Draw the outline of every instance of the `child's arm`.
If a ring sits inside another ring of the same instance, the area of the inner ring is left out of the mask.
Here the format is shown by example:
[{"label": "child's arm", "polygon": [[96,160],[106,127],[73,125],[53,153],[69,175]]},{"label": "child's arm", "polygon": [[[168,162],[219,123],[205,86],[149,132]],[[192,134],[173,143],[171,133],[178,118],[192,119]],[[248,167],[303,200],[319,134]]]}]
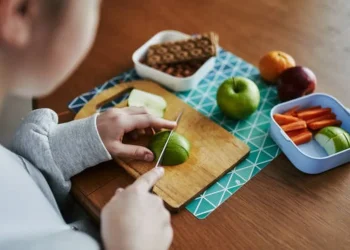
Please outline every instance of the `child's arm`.
[{"label": "child's arm", "polygon": [[176,124],[172,122],[150,116],[141,108],[127,108],[123,109],[112,109],[103,113],[99,116],[95,115],[88,118],[62,124],[58,124],[58,118],[56,113],[48,109],[43,109],[32,111],[26,118],[21,125],[14,138],[12,150],[19,155],[27,159],[42,172],[49,184],[58,202],[59,206],[63,206],[70,189],[70,178],[89,167],[111,159],[110,153],[115,157],[125,157],[149,160],[153,160],[153,154],[147,148],[123,144],[122,139],[125,133],[137,131],[139,129],[144,129],[149,130],[152,126],[157,129],[164,128],[173,128]]},{"label": "child's arm", "polygon": [[58,118],[56,113],[48,109],[40,109],[31,112],[23,121],[14,138],[12,148],[14,152],[28,160],[41,171],[51,188],[59,205],[62,206],[70,190],[70,178],[88,167],[96,165],[112,158],[105,148],[99,136],[96,126],[96,115],[89,118],[58,125]]}]

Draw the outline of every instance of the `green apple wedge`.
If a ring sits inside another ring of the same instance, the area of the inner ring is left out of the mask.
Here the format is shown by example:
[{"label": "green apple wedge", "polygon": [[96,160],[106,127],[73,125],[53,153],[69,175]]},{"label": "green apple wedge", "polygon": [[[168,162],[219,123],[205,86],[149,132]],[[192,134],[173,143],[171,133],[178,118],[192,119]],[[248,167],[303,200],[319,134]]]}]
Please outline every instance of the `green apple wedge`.
[{"label": "green apple wedge", "polygon": [[243,77],[234,77],[226,80],[222,83],[218,90],[217,95],[217,103],[219,107],[225,115],[231,118],[236,119],[243,119],[247,117],[253,113],[258,107],[260,100],[260,93],[258,88],[254,82],[247,78]]},{"label": "green apple wedge", "polygon": [[340,152],[349,148],[350,148],[350,135],[346,131],[341,128],[332,126],[331,126],[324,128],[318,132],[315,136],[315,140],[320,144],[320,146],[324,148],[328,155],[331,155]]},{"label": "green apple wedge", "polygon": [[130,93],[128,100],[128,106],[133,107],[145,107],[148,112],[153,115],[157,117],[161,118],[164,116],[164,112],[167,106],[167,103],[163,97],[137,89],[133,89]]}]

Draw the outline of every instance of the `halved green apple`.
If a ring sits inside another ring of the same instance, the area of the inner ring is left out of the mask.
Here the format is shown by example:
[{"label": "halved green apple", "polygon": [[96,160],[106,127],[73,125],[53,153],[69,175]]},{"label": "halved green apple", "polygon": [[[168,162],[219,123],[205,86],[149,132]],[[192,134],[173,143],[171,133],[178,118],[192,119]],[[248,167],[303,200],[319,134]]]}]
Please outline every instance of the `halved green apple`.
[{"label": "halved green apple", "polygon": [[330,126],[325,128],[324,128],[318,132],[315,136],[315,140],[325,149],[328,155],[331,155],[340,152],[349,148],[350,148],[350,135],[346,131],[341,128],[337,127]]},{"label": "halved green apple", "polygon": [[[190,144],[188,140],[183,136],[175,132],[174,132],[169,140],[166,148],[164,154],[161,164],[164,166],[171,166],[180,164],[184,162],[189,158]],[[157,161],[165,144],[171,131],[163,131],[158,133],[153,136],[150,142],[149,147],[155,156]]]},{"label": "halved green apple", "polygon": [[164,116],[164,112],[167,106],[167,103],[163,97],[147,92],[141,90],[135,89],[133,89],[130,93],[128,100],[128,106],[132,107],[145,107],[148,112],[153,115],[161,118]]}]

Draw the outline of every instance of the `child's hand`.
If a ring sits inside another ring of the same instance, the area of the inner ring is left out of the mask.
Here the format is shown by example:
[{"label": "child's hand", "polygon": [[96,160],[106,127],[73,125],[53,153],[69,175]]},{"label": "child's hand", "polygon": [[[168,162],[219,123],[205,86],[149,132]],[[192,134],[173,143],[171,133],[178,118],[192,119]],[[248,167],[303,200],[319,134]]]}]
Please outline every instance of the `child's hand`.
[{"label": "child's hand", "polygon": [[162,200],[157,196],[148,192],[152,187],[162,176],[164,172],[164,168],[155,168],[137,179],[134,183],[125,189],[118,189],[113,197],[102,210],[101,223],[102,237],[107,250],[116,250],[120,249],[129,250],[164,250],[168,249],[172,241],[173,235],[173,230],[170,221],[170,214],[165,208]]},{"label": "child's hand", "polygon": [[97,128],[101,138],[106,148],[112,156],[122,158],[129,158],[148,161],[153,161],[154,157],[152,152],[148,149],[144,147],[131,145],[126,145],[122,143],[123,136],[128,133],[135,137],[137,136],[138,131],[143,130],[148,134],[153,133],[152,129],[159,130],[163,128],[170,129],[174,128],[177,124],[175,122],[157,118],[147,113],[147,112],[144,108],[132,107],[117,109],[116,108],[110,109],[105,112],[100,114],[97,118]]}]

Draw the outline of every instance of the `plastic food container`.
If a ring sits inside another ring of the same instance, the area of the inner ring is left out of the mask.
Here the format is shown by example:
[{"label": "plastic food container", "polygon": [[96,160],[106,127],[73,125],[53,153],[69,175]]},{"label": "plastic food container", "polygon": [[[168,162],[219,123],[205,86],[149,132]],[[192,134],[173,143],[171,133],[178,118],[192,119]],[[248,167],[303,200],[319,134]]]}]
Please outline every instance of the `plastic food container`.
[{"label": "plastic food container", "polygon": [[271,121],[270,134],[272,138],[288,158],[294,165],[297,168],[301,171],[310,174],[318,174],[346,163],[350,161],[350,149],[345,150],[332,155],[328,156],[325,150],[313,139],[308,143],[296,146],[287,135],[273,119],[273,115],[277,113],[283,113],[295,106],[300,105],[301,108],[307,108],[307,107],[320,105],[323,107],[330,107],[336,115],[338,120],[342,120],[342,128],[348,132],[350,132],[350,110],[345,108],[337,99],[329,95],[316,93],[318,94],[313,94],[290,101],[277,105],[272,109],[270,115]]},{"label": "plastic food container", "polygon": [[138,49],[133,53],[132,59],[134,63],[136,71],[141,77],[153,80],[170,89],[176,91],[184,91],[189,90],[196,87],[199,82],[205,77],[214,66],[215,62],[215,56],[209,59],[192,75],[188,77],[182,78],[173,76],[152,68],[140,62],[140,59],[144,57],[146,53],[148,48],[152,45],[165,42],[181,40],[191,37],[188,35],[177,31],[167,30],[158,33],[154,36]]}]

